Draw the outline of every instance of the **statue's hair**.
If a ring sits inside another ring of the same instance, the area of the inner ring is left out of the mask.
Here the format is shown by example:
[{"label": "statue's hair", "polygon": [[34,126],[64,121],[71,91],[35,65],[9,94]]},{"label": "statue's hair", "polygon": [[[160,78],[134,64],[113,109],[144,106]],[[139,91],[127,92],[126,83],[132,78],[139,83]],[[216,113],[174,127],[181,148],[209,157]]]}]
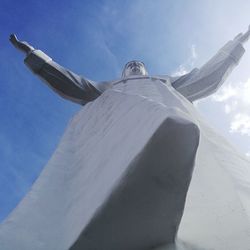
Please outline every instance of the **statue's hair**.
[{"label": "statue's hair", "polygon": [[134,62],[138,62],[142,64],[143,64],[144,68],[146,72],[147,75],[148,73],[146,69],[145,65],[142,61],[136,60],[132,60],[128,62],[127,62],[124,67],[122,72],[122,76],[124,79],[125,75],[125,70],[128,64]]}]

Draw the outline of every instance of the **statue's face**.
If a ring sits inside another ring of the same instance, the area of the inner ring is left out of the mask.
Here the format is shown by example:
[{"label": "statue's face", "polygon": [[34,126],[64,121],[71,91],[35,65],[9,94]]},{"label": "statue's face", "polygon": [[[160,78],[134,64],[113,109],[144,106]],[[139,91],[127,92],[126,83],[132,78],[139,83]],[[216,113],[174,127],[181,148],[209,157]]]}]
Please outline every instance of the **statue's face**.
[{"label": "statue's face", "polygon": [[148,74],[143,63],[138,61],[131,61],[126,64],[122,73],[122,77],[126,77],[135,75],[139,75],[143,76],[148,75]]}]

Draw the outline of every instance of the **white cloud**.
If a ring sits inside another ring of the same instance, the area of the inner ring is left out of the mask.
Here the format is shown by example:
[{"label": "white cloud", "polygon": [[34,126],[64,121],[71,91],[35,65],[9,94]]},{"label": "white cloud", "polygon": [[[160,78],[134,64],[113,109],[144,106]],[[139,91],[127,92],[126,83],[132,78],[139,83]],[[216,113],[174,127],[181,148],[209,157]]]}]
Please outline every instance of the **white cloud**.
[{"label": "white cloud", "polygon": [[189,71],[184,65],[180,65],[174,73],[172,73],[172,76],[180,76],[188,73]]},{"label": "white cloud", "polygon": [[234,116],[232,121],[231,124],[230,128],[230,132],[237,132],[243,135],[247,135],[250,136],[250,115],[243,113],[239,113]]},{"label": "white cloud", "polygon": [[217,93],[212,96],[212,99],[218,102],[223,102],[231,98],[232,97],[237,95],[238,89],[234,87],[230,84],[226,85],[224,85],[221,89],[221,90],[217,92]]},{"label": "white cloud", "polygon": [[250,151],[246,153],[246,155],[250,160]]},{"label": "white cloud", "polygon": [[248,79],[248,80],[243,86],[242,93],[241,97],[242,95],[242,102],[245,104],[250,106],[250,79]]},{"label": "white cloud", "polygon": [[193,44],[191,47],[191,55],[187,60],[187,61],[179,66],[171,75],[174,76],[180,76],[186,74],[190,71],[191,71],[194,65],[194,63],[198,56],[196,50],[196,46]]},{"label": "white cloud", "polygon": [[245,82],[235,84],[227,84],[221,87],[221,89],[214,95],[211,98],[212,101],[219,102],[223,104],[225,113],[231,117],[230,132],[233,133],[238,133],[244,135],[250,136],[250,78]]},{"label": "white cloud", "polygon": [[250,77],[246,82],[234,84],[227,84],[223,85],[219,91],[215,94],[212,96],[212,100],[219,102],[224,102],[235,97],[236,99],[240,99],[241,103],[244,105],[250,105]]}]

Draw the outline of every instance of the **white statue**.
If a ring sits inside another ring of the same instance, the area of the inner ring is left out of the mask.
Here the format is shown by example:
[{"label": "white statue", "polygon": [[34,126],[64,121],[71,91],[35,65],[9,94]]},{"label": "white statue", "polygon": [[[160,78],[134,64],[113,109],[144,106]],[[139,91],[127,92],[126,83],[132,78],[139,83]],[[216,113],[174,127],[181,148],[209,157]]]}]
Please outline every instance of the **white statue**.
[{"label": "white statue", "polygon": [[[204,66],[180,77],[162,76],[149,76],[143,62],[133,61],[126,64],[121,78],[117,80],[97,83],[77,75],[57,64],[50,57],[26,43],[18,40],[15,35],[11,35],[10,39],[14,46],[26,53],[25,62],[32,71],[46,81],[50,87],[63,97],[80,104],[86,104],[70,123],[57,149],[28,194],[0,227],[0,249],[9,250],[45,249],[62,250],[70,249],[123,250],[156,249],[162,245],[162,249],[193,249],[248,250],[250,243],[250,224],[240,198],[248,195],[249,181],[243,182],[244,173],[240,173],[236,179],[232,173],[244,168],[248,171],[248,162],[236,153],[233,148],[204,123],[191,102],[212,94],[220,87],[226,77],[237,64],[244,52],[243,44],[249,39],[250,27],[245,34],[240,34],[227,44]],[[239,188],[242,192],[238,196]]]},{"label": "white statue", "polygon": [[[20,42],[15,35],[11,34],[10,39],[14,46],[26,54],[25,63],[34,73],[38,75],[44,80],[61,96],[77,103],[84,104],[95,99],[106,90],[121,81],[128,81],[132,78],[137,77],[141,77],[142,82],[145,78],[150,79],[153,77],[148,76],[147,70],[142,62],[133,61],[126,64],[122,74],[122,78],[114,81],[107,81],[97,83],[80,76],[61,66],[54,62],[51,58],[41,51],[35,49],[26,42]],[[219,88],[227,76],[238,63],[244,52],[242,45],[244,43],[249,39],[250,33],[250,27],[245,34],[240,33],[231,41],[221,48],[217,54],[201,68],[192,70],[190,73],[179,77],[161,76],[157,78],[163,82],[169,81],[174,88],[190,101],[194,101],[212,94]]]}]

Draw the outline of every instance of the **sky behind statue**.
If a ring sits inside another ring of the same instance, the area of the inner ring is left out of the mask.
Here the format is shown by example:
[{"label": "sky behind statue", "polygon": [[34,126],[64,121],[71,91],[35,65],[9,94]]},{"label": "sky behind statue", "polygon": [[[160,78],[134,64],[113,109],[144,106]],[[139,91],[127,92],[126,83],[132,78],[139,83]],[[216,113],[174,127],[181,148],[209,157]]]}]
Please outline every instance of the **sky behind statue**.
[{"label": "sky behind statue", "polygon": [[[2,24],[0,55],[3,63],[0,64],[1,78],[0,92],[1,112],[0,144],[1,170],[0,181],[1,185],[0,198],[0,219],[2,219],[13,209],[30,187],[54,150],[68,122],[74,113],[81,107],[65,101],[50,91],[19,62],[24,58],[14,50],[8,40],[9,34],[15,32],[21,37],[43,50],[61,64],[75,72],[97,81],[107,79],[119,78],[124,64],[132,59],[138,59],[145,63],[150,74],[182,74],[205,63],[219,48],[238,33],[246,30],[249,20],[250,3],[246,1],[222,1],[218,2],[208,1],[151,1],[98,1],[84,2],[79,0],[72,3],[56,1],[37,3],[30,1],[23,3],[16,1],[2,1],[0,20]],[[219,93],[196,104],[209,122],[228,138],[244,153],[249,152],[250,120],[250,74],[249,67],[250,63],[249,44],[245,44],[246,53],[240,63],[240,67],[236,68]]]}]

